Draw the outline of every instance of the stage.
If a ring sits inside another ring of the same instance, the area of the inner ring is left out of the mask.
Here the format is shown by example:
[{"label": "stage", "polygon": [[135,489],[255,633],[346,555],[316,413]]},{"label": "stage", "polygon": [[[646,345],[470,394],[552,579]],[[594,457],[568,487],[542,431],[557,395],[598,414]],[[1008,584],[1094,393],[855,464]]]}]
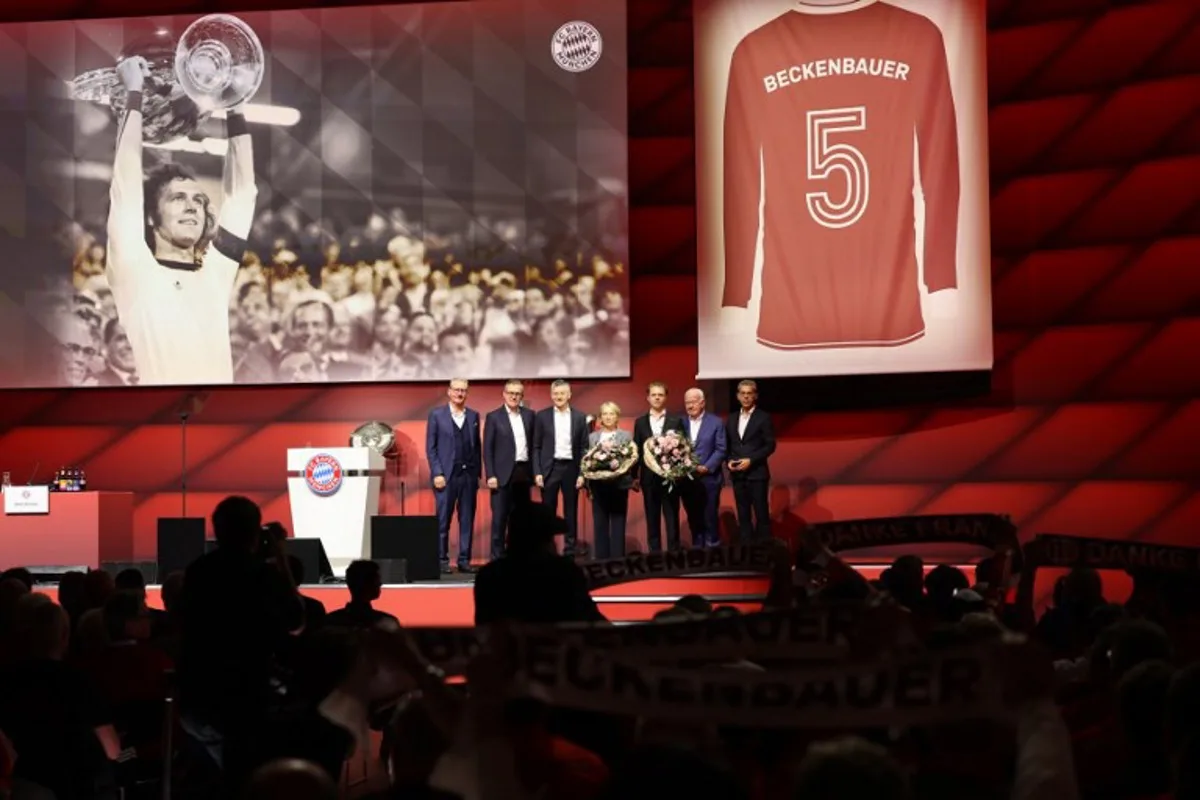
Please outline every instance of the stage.
[{"label": "stage", "polygon": [[[690,594],[701,594],[716,606],[730,605],[746,613],[759,610],[768,587],[766,576],[747,574],[725,574],[642,580],[597,590],[593,595],[602,613],[613,622],[636,622],[649,620],[659,611],[669,607],[681,597]],[[452,574],[439,581],[385,586],[381,598],[373,604],[375,608],[394,615],[404,624],[410,626],[473,626],[473,577]],[[328,612],[342,607],[349,601],[349,594],[344,584],[302,585],[302,593],[323,603]],[[885,564],[853,564],[868,579],[875,579]],[[147,588],[147,604],[157,608],[162,608],[159,585]],[[35,589],[57,599],[57,587],[50,585],[39,586]]]},{"label": "stage", "polygon": [[[767,589],[767,581],[763,576],[743,575],[739,576],[706,576],[640,581],[599,590],[593,594],[602,613],[611,620],[631,622],[649,620],[657,612],[672,605],[678,598],[688,594],[702,594],[716,605],[732,605],[744,611],[758,610]],[[440,581],[384,586],[381,598],[373,604],[375,608],[394,615],[404,624],[410,626],[470,626],[474,624],[473,581],[471,576],[450,575]],[[301,593],[323,603],[328,612],[340,608],[349,601],[349,592],[344,584],[302,585]],[[160,586],[147,587],[147,603],[156,608],[161,608]],[[57,599],[57,586],[40,584],[35,590]]]}]

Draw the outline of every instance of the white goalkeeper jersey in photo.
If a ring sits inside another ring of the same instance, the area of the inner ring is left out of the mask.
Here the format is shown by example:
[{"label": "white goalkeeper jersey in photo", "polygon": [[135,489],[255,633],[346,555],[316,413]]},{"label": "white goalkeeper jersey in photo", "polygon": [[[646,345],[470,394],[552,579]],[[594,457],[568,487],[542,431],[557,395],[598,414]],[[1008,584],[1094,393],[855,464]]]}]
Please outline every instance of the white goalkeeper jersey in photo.
[{"label": "white goalkeeper jersey in photo", "polygon": [[239,264],[210,245],[200,265],[186,265],[157,261],[147,245],[120,251],[119,259],[110,255],[108,274],[121,323],[132,348],[141,385],[199,385],[232,383],[233,371],[228,309]]},{"label": "white goalkeeper jersey in photo", "polygon": [[257,192],[254,181],[251,137],[245,133],[230,138],[225,164],[218,232],[198,265],[158,260],[145,239],[145,209],[140,110],[128,113],[119,133],[111,187],[106,272],[121,323],[132,347],[140,385],[204,385],[233,383],[233,367],[229,315],[231,297],[253,216]]}]

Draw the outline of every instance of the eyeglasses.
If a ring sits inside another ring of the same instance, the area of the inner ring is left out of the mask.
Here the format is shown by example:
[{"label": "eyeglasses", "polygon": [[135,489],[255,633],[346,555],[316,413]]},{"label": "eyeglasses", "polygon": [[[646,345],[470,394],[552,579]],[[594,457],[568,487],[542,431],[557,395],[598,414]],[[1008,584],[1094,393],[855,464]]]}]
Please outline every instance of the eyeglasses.
[{"label": "eyeglasses", "polygon": [[86,346],[75,343],[61,343],[62,348],[74,355],[83,355],[87,357],[94,357],[99,354],[99,350],[92,346]]}]

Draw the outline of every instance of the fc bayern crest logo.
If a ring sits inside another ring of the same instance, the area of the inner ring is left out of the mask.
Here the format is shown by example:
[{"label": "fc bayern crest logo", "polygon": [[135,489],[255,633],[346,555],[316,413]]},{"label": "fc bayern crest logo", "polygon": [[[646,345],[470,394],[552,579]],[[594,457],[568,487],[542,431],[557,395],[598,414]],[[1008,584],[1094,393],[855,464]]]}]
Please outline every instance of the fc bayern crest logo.
[{"label": "fc bayern crest logo", "polygon": [[313,493],[322,496],[328,496],[337,492],[343,481],[343,469],[337,459],[327,454],[317,454],[310,459],[305,468],[304,475],[307,485]]},{"label": "fc bayern crest logo", "polygon": [[583,72],[593,67],[600,59],[603,49],[603,42],[599,30],[590,23],[583,21],[572,21],[561,26],[553,35],[551,51],[555,62],[564,70],[577,73]]}]

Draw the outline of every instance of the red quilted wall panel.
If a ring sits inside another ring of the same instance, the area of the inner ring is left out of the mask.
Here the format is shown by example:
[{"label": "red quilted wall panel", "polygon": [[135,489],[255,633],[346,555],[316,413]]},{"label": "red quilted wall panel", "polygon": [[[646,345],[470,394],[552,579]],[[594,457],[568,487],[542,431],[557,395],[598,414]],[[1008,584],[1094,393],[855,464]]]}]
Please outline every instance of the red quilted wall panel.
[{"label": "red quilted wall panel", "polygon": [[[780,414],[773,504],[783,519],[823,520],[861,516],[985,510],[1011,513],[1025,535],[1048,531],[1197,543],[1200,528],[1200,418],[1200,183],[1200,4],[1186,0],[1111,3],[1106,0],[993,0],[989,4],[989,71],[996,364],[991,395],[968,404]],[[690,9],[687,0],[631,0],[630,146],[634,364],[632,381],[579,385],[575,403],[590,410],[609,398],[635,413],[648,380],[667,379],[678,402],[695,372],[695,240]],[[359,422],[379,418],[400,424],[403,458],[385,486],[386,510],[399,512],[403,481],[405,512],[426,514],[433,509],[421,458],[424,414],[443,397],[439,385],[213,390],[188,427],[189,513],[205,513],[225,494],[242,491],[263,503],[269,516],[289,522],[283,468],[286,447],[341,442]],[[61,464],[84,464],[93,487],[136,491],[136,557],[152,558],[155,518],[179,513],[180,439],[174,416],[184,391],[103,391],[8,393],[0,406],[0,462],[20,480],[40,462],[41,477]],[[56,0],[34,6],[7,3],[0,14],[16,18],[302,6],[295,0]],[[484,411],[499,404],[498,386],[473,386],[471,403]],[[545,403],[549,388],[542,382],[529,388],[533,404]],[[640,504],[634,502],[633,532],[642,531]],[[486,511],[476,522],[477,535],[487,529]],[[484,553],[484,536],[476,536],[476,556]]]}]

